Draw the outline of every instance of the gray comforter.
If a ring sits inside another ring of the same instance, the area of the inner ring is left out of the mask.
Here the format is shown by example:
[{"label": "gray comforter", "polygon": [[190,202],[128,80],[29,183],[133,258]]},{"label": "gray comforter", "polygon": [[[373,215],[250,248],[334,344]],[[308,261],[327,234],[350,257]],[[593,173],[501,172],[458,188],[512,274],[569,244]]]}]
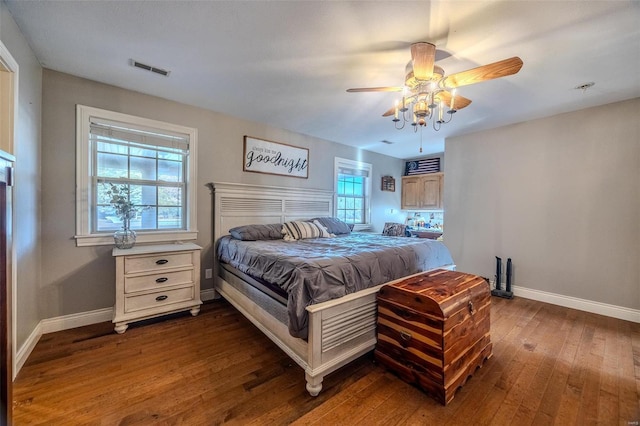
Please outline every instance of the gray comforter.
[{"label": "gray comforter", "polygon": [[327,301],[421,271],[453,264],[450,252],[442,242],[427,239],[395,237],[356,232],[332,238],[318,238],[289,242],[282,240],[242,241],[225,235],[218,242],[217,254],[220,261],[225,262],[247,274],[278,285],[288,293],[289,332],[296,337],[307,338],[308,315],[305,309],[308,305]]}]

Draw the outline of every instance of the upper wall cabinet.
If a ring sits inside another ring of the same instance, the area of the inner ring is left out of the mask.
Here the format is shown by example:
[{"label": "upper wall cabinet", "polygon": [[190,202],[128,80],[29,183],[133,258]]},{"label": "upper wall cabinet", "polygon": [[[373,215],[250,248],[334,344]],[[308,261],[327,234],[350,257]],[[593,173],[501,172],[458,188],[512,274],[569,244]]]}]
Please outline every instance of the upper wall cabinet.
[{"label": "upper wall cabinet", "polygon": [[402,177],[402,195],[401,208],[407,210],[439,210],[443,208],[443,196],[442,192],[443,184],[443,173],[434,173],[430,174],[409,176]]}]

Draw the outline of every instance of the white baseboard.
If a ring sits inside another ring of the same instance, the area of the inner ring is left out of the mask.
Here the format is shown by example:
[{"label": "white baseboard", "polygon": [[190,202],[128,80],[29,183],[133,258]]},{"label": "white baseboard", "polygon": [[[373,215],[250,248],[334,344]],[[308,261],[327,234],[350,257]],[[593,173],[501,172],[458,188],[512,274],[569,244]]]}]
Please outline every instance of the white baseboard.
[{"label": "white baseboard", "polygon": [[214,289],[204,289],[206,290],[201,290],[201,300],[203,301],[207,301],[217,299],[221,297]]},{"label": "white baseboard", "polygon": [[113,308],[105,308],[97,310],[68,315],[47,319],[41,321],[43,334],[66,330],[74,328],[98,323],[102,322],[111,321],[113,317]]},{"label": "white baseboard", "polygon": [[51,318],[42,320],[38,323],[23,345],[17,350],[14,371],[14,378],[15,378],[35,347],[42,335],[50,333],[103,322],[112,320],[113,314],[113,308],[105,308],[97,310]]},{"label": "white baseboard", "polygon": [[[598,302],[537,290],[519,286],[512,286],[512,291],[515,296],[538,301],[574,309],[597,314],[633,322],[640,323],[640,310],[639,310]],[[492,289],[495,288],[495,284],[493,280],[490,283]],[[502,288],[504,291],[504,284]]]},{"label": "white baseboard", "polygon": [[[113,308],[105,308],[98,310],[41,320],[17,352],[14,369],[14,377],[17,375],[43,334],[55,332],[112,320]],[[513,285],[512,290],[515,296],[521,297],[570,308],[598,314],[633,322],[640,323],[640,311],[633,309],[556,294]],[[201,290],[201,300],[206,301],[220,297],[214,289]],[[494,282],[491,280],[491,288],[495,288]]]},{"label": "white baseboard", "polygon": [[42,322],[39,322],[23,344],[19,349],[16,354],[14,361],[13,378],[15,378],[33,350],[41,337],[43,333],[42,330]]},{"label": "white baseboard", "polygon": [[[19,349],[16,354],[14,368],[14,379],[22,367],[35,347],[42,335],[54,332],[61,331],[102,322],[111,321],[113,317],[113,308],[104,308],[97,310],[57,317],[41,320],[36,326],[25,342]],[[201,290],[201,300],[206,301],[216,299],[220,297],[214,289]]]}]

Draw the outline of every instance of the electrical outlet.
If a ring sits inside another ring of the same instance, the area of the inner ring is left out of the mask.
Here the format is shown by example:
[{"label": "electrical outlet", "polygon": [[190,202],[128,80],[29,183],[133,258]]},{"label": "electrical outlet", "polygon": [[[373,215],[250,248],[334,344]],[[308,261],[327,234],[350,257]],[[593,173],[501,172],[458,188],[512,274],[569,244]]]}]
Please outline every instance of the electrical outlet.
[{"label": "electrical outlet", "polygon": [[211,279],[212,277],[212,269],[205,269],[205,279]]}]

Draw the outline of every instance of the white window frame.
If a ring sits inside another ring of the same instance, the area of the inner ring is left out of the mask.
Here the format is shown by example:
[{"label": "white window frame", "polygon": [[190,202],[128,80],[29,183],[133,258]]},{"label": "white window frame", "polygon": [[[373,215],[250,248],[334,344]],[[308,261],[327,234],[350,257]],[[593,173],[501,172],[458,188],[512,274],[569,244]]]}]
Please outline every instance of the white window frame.
[{"label": "white window frame", "polygon": [[338,172],[340,168],[349,168],[357,170],[365,171],[369,174],[365,182],[365,195],[364,199],[365,205],[364,211],[365,215],[365,224],[354,224],[354,230],[357,231],[367,230],[371,228],[371,206],[372,184],[372,164],[364,162],[337,157],[334,157],[334,216],[337,217],[338,203]]},{"label": "white window frame", "polygon": [[125,123],[141,128],[158,131],[166,131],[170,133],[180,133],[189,135],[189,154],[187,158],[187,171],[185,176],[186,192],[186,230],[136,231],[138,243],[177,242],[197,239],[197,207],[196,202],[197,160],[197,129],[106,110],[77,104],[76,118],[76,246],[113,245],[113,233],[91,233],[92,207],[93,193],[91,171],[92,153],[89,143],[90,122],[92,118]]}]

